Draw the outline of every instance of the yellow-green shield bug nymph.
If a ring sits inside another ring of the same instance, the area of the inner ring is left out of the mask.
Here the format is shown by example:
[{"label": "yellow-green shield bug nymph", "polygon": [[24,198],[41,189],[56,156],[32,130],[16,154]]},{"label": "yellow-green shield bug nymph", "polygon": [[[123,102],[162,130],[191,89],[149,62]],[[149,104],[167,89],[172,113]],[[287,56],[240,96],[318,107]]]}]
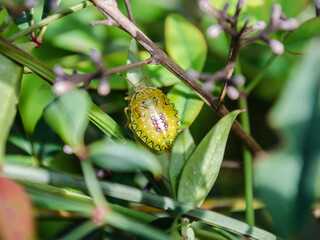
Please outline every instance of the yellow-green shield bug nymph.
[{"label": "yellow-green shield bug nymph", "polygon": [[160,90],[152,87],[138,86],[135,91],[131,99],[129,106],[126,110],[130,111],[129,115],[127,115],[129,123],[129,128],[149,147],[158,151],[162,151],[170,149],[176,137],[181,130],[180,118],[179,117],[178,112],[172,101]]}]

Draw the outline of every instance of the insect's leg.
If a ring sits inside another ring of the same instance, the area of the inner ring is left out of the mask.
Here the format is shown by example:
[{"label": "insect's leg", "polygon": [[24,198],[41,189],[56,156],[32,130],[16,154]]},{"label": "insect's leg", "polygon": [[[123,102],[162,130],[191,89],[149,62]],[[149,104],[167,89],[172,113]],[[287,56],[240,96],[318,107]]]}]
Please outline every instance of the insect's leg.
[{"label": "insect's leg", "polygon": [[126,129],[129,125],[129,129],[130,128],[130,124],[131,122],[130,117],[128,113],[129,110],[130,112],[130,107],[126,107],[124,110],[125,114],[127,118],[127,122],[125,126]]},{"label": "insect's leg", "polygon": [[129,100],[129,102],[132,98],[132,95],[129,95],[124,98],[125,100]]}]

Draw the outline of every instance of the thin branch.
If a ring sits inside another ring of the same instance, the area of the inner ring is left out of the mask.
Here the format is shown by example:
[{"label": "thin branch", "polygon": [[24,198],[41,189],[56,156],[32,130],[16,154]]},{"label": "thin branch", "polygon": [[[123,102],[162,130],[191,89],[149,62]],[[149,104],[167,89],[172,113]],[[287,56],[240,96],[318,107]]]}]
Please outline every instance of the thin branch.
[{"label": "thin branch", "polygon": [[[185,71],[180,67],[165,53],[152,41],[138,28],[119,10],[115,0],[102,1],[104,0],[91,0],[94,4],[99,9],[105,13],[121,26],[121,27],[139,42],[150,54],[155,60],[169,70],[183,82],[197,93],[198,96],[209,106],[217,112],[220,117],[226,116],[229,112],[224,106],[218,106],[215,98],[209,92],[205,90],[196,82],[189,79]],[[233,130],[248,147],[252,152],[257,153],[263,151],[257,142],[248,134],[244,130],[238,121],[235,121],[233,125]]]},{"label": "thin branch", "polygon": [[132,11],[131,6],[130,4],[131,0],[124,0],[128,14],[129,14],[129,18],[134,25],[136,25],[136,24]]},{"label": "thin branch", "polygon": [[314,0],[316,12],[316,16],[319,17],[320,15],[320,0]]},{"label": "thin branch", "polygon": [[94,79],[100,78],[100,83],[98,89],[99,94],[104,95],[108,94],[109,92],[108,76],[140,67],[144,66],[148,64],[152,64],[154,62],[153,57],[145,60],[126,65],[121,66],[107,69],[104,69],[103,66],[99,66],[98,60],[95,61],[95,65],[98,66],[99,71],[91,73],[78,73],[75,71],[71,74],[66,74],[60,66],[56,66],[54,69],[54,72],[57,77],[53,85],[53,91],[58,95],[77,87],[78,84],[83,83],[83,88],[87,89],[91,81]]}]

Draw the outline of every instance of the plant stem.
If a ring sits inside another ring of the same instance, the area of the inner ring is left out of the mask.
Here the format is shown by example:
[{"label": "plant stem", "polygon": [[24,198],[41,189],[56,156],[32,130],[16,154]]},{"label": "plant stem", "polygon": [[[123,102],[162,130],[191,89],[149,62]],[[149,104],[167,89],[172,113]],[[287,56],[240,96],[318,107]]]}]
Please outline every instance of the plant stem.
[{"label": "plant stem", "polygon": [[81,165],[84,176],[85,181],[88,189],[92,198],[96,206],[106,206],[107,204],[106,200],[102,191],[99,183],[97,179],[95,174],[94,169],[89,159],[81,159]]},{"label": "plant stem", "polygon": [[[245,188],[246,210],[246,222],[250,225],[254,225],[255,223],[254,211],[253,202],[253,178],[252,159],[252,155],[251,153],[245,145],[243,145],[243,164],[244,168]],[[240,122],[241,122],[244,129],[249,133],[250,133],[250,127],[248,110],[248,106],[246,96],[241,96],[239,99],[239,105],[241,109],[245,109],[248,111],[243,112],[240,116]]]},{"label": "plant stem", "polygon": [[55,14],[51,15],[46,18],[43,19],[37,23],[20,31],[17,33],[9,37],[8,40],[12,42],[28,34],[29,33],[36,31],[35,30],[54,22],[59,19],[70,14],[81,10],[87,7],[92,5],[93,4],[89,1],[83,1],[83,2],[70,7],[57,12]]},{"label": "plant stem", "polygon": [[[252,155],[248,148],[243,144],[242,149],[243,147],[243,160],[244,174],[245,188],[246,210],[246,221],[249,225],[253,226],[255,223],[254,209],[253,202],[254,201],[253,196],[253,178],[252,159]],[[242,94],[239,99],[239,105],[240,109],[245,109],[246,111],[241,114],[240,115],[240,121],[245,131],[249,134],[250,134],[250,121],[248,109],[247,96]],[[241,74],[241,68],[239,64],[238,64],[235,69],[238,74]],[[244,89],[239,89],[242,90]]]},{"label": "plant stem", "polygon": [[260,72],[250,83],[246,88],[245,91],[248,96],[252,90],[258,85],[263,77],[269,69],[278,55],[274,54],[271,55],[273,56],[271,56],[266,64]]},{"label": "plant stem", "polygon": [[213,227],[214,230],[222,236],[229,240],[237,240],[239,239],[233,236],[233,235],[226,231],[222,229],[215,227]]}]

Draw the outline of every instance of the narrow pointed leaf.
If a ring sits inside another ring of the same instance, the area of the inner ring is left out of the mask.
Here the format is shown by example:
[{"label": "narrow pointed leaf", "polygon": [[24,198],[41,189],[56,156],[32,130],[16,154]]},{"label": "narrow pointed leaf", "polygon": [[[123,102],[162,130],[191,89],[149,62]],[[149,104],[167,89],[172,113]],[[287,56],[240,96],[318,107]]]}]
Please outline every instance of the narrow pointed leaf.
[{"label": "narrow pointed leaf", "polygon": [[221,162],[222,162],[226,144],[230,130],[234,120],[241,111],[236,110],[221,119],[210,131],[204,138],[197,147],[186,164],[182,172],[178,188],[178,193],[177,200],[193,206],[200,206],[203,202],[213,186],[220,171]]},{"label": "narrow pointed leaf", "polygon": [[94,143],[89,146],[89,155],[93,163],[105,169],[109,169],[114,171],[125,172],[130,172],[138,170],[144,171],[148,171],[152,172],[155,176],[160,177],[161,175],[161,167],[154,155],[140,147],[138,147],[134,144],[130,142],[126,143],[116,143],[108,141],[100,141]]},{"label": "narrow pointed leaf", "polygon": [[176,139],[174,144],[171,150],[171,154],[169,164],[169,177],[175,196],[176,196],[179,180],[184,166],[187,161],[194,150],[196,146],[188,127],[182,133],[180,133]]},{"label": "narrow pointed leaf", "polygon": [[47,106],[44,112],[44,117],[47,123],[57,132],[64,142],[74,148],[82,147],[84,135],[88,122],[87,114],[89,106],[89,99],[86,93],[82,90],[74,90],[64,94],[60,96]]},{"label": "narrow pointed leaf", "polygon": [[89,109],[88,116],[91,122],[94,124],[102,131],[108,136],[116,139],[120,139],[123,140],[124,138],[120,127],[109,115],[104,112],[96,105],[91,101],[89,101]]}]

